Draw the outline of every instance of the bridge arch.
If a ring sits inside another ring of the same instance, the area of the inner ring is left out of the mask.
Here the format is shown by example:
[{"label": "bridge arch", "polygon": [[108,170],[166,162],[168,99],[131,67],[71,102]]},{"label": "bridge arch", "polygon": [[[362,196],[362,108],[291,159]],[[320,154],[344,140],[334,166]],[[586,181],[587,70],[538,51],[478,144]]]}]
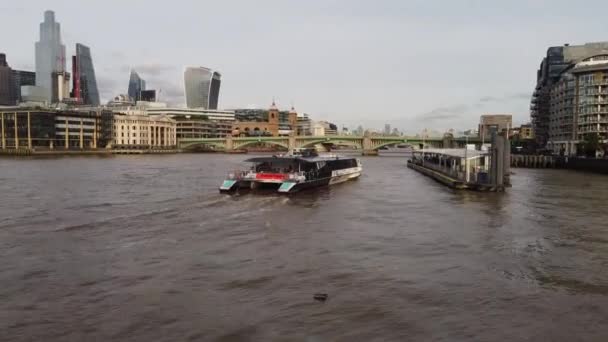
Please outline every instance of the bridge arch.
[{"label": "bridge arch", "polygon": [[346,144],[357,147],[357,148],[362,149],[362,142],[361,140],[351,139],[346,139],[336,138],[326,137],[328,138],[304,141],[299,144],[299,147],[306,148],[304,147],[309,147],[313,146],[317,144],[328,143],[332,143],[336,144],[337,143]]},{"label": "bridge arch", "polygon": [[205,146],[214,148],[215,149],[224,149],[225,147],[225,142],[223,141],[204,141],[202,142],[188,142],[180,143],[179,147],[183,149],[193,149],[199,147],[205,147]]},{"label": "bridge arch", "polygon": [[388,141],[376,143],[373,144],[373,150],[377,150],[383,147],[393,145],[401,144],[405,144],[411,147],[412,147],[416,144],[415,143],[409,142],[406,140],[401,140],[397,141]]},{"label": "bridge arch", "polygon": [[288,142],[277,141],[262,139],[257,139],[255,140],[251,140],[240,142],[237,140],[238,141],[234,141],[233,145],[234,149],[239,149],[252,145],[260,143],[264,143],[269,145],[273,145],[277,146],[282,147],[288,150],[289,149]]}]

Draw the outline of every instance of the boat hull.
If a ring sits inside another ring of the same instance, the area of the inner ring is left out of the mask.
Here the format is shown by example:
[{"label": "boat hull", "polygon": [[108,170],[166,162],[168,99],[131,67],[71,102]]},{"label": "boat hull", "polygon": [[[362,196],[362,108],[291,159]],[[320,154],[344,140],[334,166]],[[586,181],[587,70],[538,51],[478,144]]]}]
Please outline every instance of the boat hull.
[{"label": "boat hull", "polygon": [[253,190],[275,188],[277,193],[295,193],[304,190],[318,187],[329,186],[346,182],[360,177],[362,170],[360,166],[355,168],[335,171],[334,172],[331,177],[322,178],[299,182],[292,182],[288,181],[278,182],[264,182],[253,180],[225,180],[219,190],[223,193],[227,193],[236,192],[240,190]]}]

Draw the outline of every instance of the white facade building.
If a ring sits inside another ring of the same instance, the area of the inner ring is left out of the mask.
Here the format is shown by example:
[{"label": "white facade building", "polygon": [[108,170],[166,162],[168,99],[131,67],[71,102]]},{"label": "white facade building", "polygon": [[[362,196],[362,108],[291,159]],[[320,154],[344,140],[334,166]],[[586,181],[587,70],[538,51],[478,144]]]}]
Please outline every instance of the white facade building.
[{"label": "white facade building", "polygon": [[122,147],[139,149],[148,148],[173,148],[177,146],[176,131],[176,121],[166,116],[135,114],[115,114],[113,121],[113,137],[113,147]]},{"label": "white facade building", "polygon": [[312,135],[313,136],[325,136],[325,126],[320,122],[314,122],[311,127]]}]

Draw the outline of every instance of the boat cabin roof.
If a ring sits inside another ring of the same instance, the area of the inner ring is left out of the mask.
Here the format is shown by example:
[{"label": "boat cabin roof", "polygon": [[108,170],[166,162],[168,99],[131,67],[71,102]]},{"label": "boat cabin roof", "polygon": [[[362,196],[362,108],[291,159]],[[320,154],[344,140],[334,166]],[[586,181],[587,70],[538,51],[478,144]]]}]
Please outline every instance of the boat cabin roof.
[{"label": "boat cabin roof", "polygon": [[350,159],[355,159],[351,157],[329,156],[320,156],[308,157],[285,155],[287,156],[256,157],[247,159],[245,162],[258,163],[273,163],[281,162],[283,163],[288,162],[292,162],[315,163],[321,161],[339,160]]}]

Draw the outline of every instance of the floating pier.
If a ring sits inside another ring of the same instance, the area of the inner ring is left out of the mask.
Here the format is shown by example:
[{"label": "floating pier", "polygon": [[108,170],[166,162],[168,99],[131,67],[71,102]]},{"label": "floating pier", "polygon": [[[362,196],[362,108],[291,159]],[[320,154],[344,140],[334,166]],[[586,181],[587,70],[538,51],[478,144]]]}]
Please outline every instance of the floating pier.
[{"label": "floating pier", "polygon": [[436,180],[445,185],[455,189],[497,192],[503,191],[510,186],[510,155],[509,142],[505,134],[494,134],[492,138],[492,145],[488,150],[462,149],[425,149],[412,152],[412,158],[407,162],[408,167]]}]

